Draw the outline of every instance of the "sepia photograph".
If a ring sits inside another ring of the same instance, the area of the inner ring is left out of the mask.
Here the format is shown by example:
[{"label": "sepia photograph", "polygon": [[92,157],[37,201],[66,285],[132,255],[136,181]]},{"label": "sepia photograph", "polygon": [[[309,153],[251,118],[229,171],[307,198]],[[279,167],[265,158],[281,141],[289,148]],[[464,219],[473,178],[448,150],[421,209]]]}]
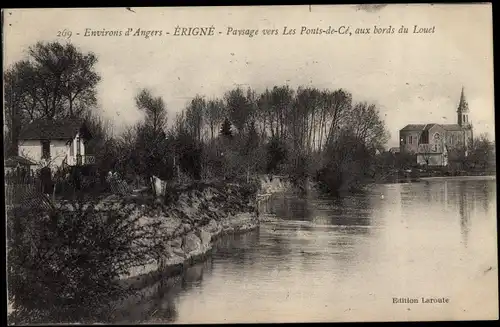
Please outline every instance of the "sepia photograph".
[{"label": "sepia photograph", "polygon": [[482,3],[458,4],[386,4],[340,5],[3,9],[3,132],[5,199],[7,325],[102,324],[167,324],[436,321],[499,320],[492,4]]}]

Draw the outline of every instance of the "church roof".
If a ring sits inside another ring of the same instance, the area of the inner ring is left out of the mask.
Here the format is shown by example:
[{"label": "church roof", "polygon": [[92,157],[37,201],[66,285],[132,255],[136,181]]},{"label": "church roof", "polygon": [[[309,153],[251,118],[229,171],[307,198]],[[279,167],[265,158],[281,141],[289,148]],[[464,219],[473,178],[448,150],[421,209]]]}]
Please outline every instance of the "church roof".
[{"label": "church roof", "polygon": [[464,112],[464,113],[469,111],[468,104],[468,103],[465,97],[464,91],[464,87],[462,87],[461,95],[459,104],[457,110],[457,112]]},{"label": "church roof", "polygon": [[443,124],[441,125],[445,130],[450,131],[459,131],[464,130],[462,129],[464,128],[457,124]]},{"label": "church roof", "polygon": [[442,125],[435,123],[430,123],[426,124],[410,124],[405,126],[401,131],[420,131],[429,130],[433,127],[437,125],[439,126],[443,126]]},{"label": "church roof", "polygon": [[424,130],[428,131],[429,130],[433,127],[437,125],[440,126],[439,124],[433,123],[428,123],[430,124],[426,124],[424,128]]},{"label": "church roof", "polygon": [[408,124],[410,125],[406,125],[401,131],[420,131],[424,129],[426,125],[427,124]]},{"label": "church roof", "polygon": [[[430,123],[426,124],[408,124],[399,131],[420,131],[429,130],[436,125],[441,127],[447,131],[460,131],[465,130],[471,128],[470,125],[465,126],[461,126],[458,124],[445,124]],[[461,112],[466,113],[469,111],[468,104],[467,100],[466,100],[464,92],[464,88],[462,87],[461,95],[460,100],[457,111],[461,113]]]},{"label": "church roof", "polygon": [[436,125],[441,127],[447,131],[460,131],[464,129],[465,128],[457,124],[444,124],[430,123],[428,124],[410,124],[405,126],[401,131],[420,131],[429,130]]}]

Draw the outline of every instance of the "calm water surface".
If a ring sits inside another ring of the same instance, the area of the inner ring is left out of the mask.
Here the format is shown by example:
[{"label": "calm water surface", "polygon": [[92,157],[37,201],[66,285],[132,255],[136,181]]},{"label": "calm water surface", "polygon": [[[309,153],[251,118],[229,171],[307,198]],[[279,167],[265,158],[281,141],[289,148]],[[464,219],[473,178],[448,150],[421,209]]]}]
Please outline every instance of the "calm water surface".
[{"label": "calm water surface", "polygon": [[[153,296],[129,309],[127,321],[192,323],[245,322],[344,321],[472,319],[498,317],[496,230],[496,179],[490,178],[434,179],[418,183],[378,185],[368,193],[336,200],[314,196],[303,198],[284,194],[274,196],[267,208],[267,219],[258,230],[243,235],[228,237],[220,241],[211,259],[188,270],[182,277],[157,286]],[[393,297],[421,298],[426,297],[449,297],[450,304],[393,304]]]}]

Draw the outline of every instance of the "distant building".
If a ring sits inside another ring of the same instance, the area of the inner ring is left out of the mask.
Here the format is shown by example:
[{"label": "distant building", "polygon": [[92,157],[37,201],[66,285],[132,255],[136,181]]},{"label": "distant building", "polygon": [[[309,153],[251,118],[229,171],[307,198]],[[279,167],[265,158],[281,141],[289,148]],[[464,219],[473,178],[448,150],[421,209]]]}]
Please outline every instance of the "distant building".
[{"label": "distant building", "polygon": [[444,166],[448,165],[448,153],[454,149],[467,149],[473,137],[473,127],[468,118],[469,112],[469,108],[465,96],[463,87],[457,111],[457,124],[439,124],[435,123],[421,124],[411,124],[406,126],[400,130],[400,146],[401,152],[415,153],[417,158],[417,164],[423,165],[440,166]]},{"label": "distant building", "polygon": [[18,147],[19,155],[41,165],[53,168],[58,167],[64,164],[71,166],[90,164],[94,163],[94,156],[86,154],[86,143],[92,137],[87,127],[84,122],[78,119],[52,120],[44,120],[35,121],[23,128],[18,139]]}]

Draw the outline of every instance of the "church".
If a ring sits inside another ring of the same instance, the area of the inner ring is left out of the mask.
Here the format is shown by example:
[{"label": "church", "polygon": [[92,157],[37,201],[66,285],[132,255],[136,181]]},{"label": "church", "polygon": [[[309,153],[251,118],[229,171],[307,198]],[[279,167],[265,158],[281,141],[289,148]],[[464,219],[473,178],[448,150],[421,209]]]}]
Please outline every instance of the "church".
[{"label": "church", "polygon": [[435,123],[419,124],[410,124],[406,126],[399,131],[400,139],[400,153],[411,153],[416,154],[417,164],[421,165],[438,166],[448,166],[448,155],[451,150],[462,149],[466,150],[473,138],[473,127],[469,119],[469,107],[464,92],[463,86],[457,110],[457,124],[439,124]]}]

